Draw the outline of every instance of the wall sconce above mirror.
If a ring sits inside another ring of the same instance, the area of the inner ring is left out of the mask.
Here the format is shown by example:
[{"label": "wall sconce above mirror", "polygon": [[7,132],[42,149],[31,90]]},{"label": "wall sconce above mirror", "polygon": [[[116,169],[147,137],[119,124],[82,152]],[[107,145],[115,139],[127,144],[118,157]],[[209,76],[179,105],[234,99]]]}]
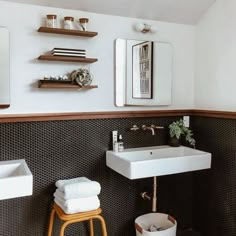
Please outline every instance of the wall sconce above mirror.
[{"label": "wall sconce above mirror", "polygon": [[115,52],[116,52],[115,59],[115,92],[116,90],[115,99],[115,105],[119,107],[126,106],[148,106],[171,105],[171,93],[172,71],[172,45],[168,43],[149,41],[144,41],[121,39],[116,39]]},{"label": "wall sconce above mirror", "polygon": [[137,23],[135,26],[135,30],[143,33],[149,33],[147,32],[156,33],[157,31],[157,27],[155,25],[151,25],[144,23]]},{"label": "wall sconce above mirror", "polygon": [[10,71],[9,66],[10,62],[9,57],[9,33],[8,29],[4,28],[5,27],[0,27],[0,37],[1,41],[0,46],[0,108],[8,108],[10,105],[10,81],[9,83],[10,77]]}]

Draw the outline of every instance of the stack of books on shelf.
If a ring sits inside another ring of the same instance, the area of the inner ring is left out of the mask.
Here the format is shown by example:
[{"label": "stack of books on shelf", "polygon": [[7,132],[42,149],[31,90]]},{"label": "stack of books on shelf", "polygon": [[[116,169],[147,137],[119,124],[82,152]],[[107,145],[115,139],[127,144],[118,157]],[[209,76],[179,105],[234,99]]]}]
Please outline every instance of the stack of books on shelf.
[{"label": "stack of books on shelf", "polygon": [[74,49],[58,48],[54,48],[51,52],[53,56],[63,56],[74,57],[78,57],[85,58],[86,56],[86,50],[80,49]]}]

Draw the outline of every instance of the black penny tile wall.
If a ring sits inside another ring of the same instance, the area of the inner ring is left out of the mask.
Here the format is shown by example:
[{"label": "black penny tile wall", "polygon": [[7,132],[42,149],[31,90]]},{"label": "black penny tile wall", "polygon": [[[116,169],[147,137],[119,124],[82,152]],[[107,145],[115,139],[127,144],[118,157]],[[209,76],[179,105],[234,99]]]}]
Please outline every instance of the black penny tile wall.
[{"label": "black penny tile wall", "polygon": [[[139,195],[141,191],[152,191],[152,178],[136,180],[130,180],[120,175],[107,167],[105,163],[105,152],[111,148],[111,130],[118,130],[123,136],[125,147],[134,147],[160,145],[167,144],[168,129],[156,131],[156,135],[152,136],[150,131],[130,131],[129,128],[136,124],[140,126],[144,124],[148,125],[155,124],[167,127],[169,123],[180,117],[166,117],[164,118],[137,118],[60,121],[14,123],[6,123],[0,124],[0,160],[25,159],[32,172],[34,180],[33,195],[28,197],[5,200],[0,201],[0,236],[43,236],[47,234],[50,210],[53,202],[54,184],[56,180],[85,176],[101,183],[102,191],[100,195],[101,205],[106,223],[109,236],[135,236],[134,220],[139,215],[151,212],[151,203],[141,200]],[[179,227],[192,226],[192,207],[193,203],[192,174],[186,173],[177,175],[158,177],[158,211],[173,215],[177,219]],[[210,205],[210,210],[214,206],[213,213],[222,212],[224,218],[231,209],[225,206],[220,194],[225,186],[224,181],[230,181],[225,177],[219,179],[219,186],[212,187],[208,200],[218,193],[216,201]],[[88,230],[86,224],[81,223],[69,226],[66,230],[65,236],[85,236]],[[224,158],[230,158],[230,154],[219,148],[214,150],[215,142],[222,142],[214,139],[207,146],[202,139],[200,146],[215,152],[220,162]],[[232,172],[234,166],[227,161],[221,168],[222,174],[228,166]],[[198,120],[194,120],[194,127],[199,130],[197,136],[201,137],[202,128],[198,124]],[[54,230],[54,235],[58,235],[60,222],[57,218]],[[224,196],[230,204],[233,204],[232,192]],[[101,235],[99,225],[95,223],[95,236]],[[204,180],[204,183],[213,181],[217,173],[208,180]],[[217,126],[208,123],[203,126],[209,128]],[[215,131],[210,131],[209,135],[213,135]],[[234,186],[229,182],[232,191]],[[215,220],[221,220],[216,215]],[[230,229],[235,229],[232,224]],[[202,185],[204,192],[206,187]],[[231,172],[230,177],[235,175]]]},{"label": "black penny tile wall", "polygon": [[207,151],[212,153],[212,168],[209,170],[202,173],[195,172],[194,177],[194,195],[193,222],[197,229],[205,236],[236,236],[236,120],[200,117],[193,117],[191,124],[192,124],[197,142],[197,148]]}]

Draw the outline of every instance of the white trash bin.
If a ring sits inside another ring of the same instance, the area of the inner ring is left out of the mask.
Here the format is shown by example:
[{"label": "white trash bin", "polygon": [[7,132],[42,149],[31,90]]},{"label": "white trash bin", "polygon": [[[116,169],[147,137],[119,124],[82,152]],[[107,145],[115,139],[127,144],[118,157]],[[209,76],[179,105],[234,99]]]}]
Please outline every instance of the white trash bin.
[{"label": "white trash bin", "polygon": [[[177,224],[176,220],[172,217],[166,214],[160,213],[151,213],[143,215],[135,219],[136,236],[176,236]],[[155,227],[159,230],[157,231],[151,232],[149,231],[150,227]]]}]

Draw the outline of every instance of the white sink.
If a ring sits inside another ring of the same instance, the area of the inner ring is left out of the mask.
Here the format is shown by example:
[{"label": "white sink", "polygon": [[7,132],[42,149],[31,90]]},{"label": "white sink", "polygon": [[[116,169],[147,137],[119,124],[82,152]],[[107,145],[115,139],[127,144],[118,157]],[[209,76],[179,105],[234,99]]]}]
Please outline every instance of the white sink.
[{"label": "white sink", "polygon": [[32,174],[29,169],[24,159],[20,160],[0,161],[0,200],[32,195],[33,179]]},{"label": "white sink", "polygon": [[198,170],[207,169],[211,167],[211,153],[206,152],[190,148],[183,146],[178,147],[162,146],[155,146],[151,147],[137,148],[126,149],[122,152],[106,151],[106,165],[115,171],[124,176],[130,179],[136,179],[156,176],[160,176]]}]

